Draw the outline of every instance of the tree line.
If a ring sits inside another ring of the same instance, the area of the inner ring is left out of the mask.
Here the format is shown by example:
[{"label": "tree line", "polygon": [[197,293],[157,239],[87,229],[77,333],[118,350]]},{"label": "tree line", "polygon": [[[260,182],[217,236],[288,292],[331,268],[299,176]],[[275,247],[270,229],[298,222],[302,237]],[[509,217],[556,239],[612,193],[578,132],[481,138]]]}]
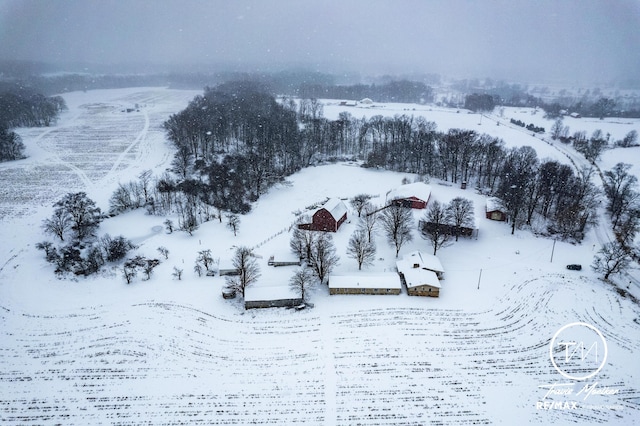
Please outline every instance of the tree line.
[{"label": "tree line", "polygon": [[375,116],[359,119],[342,112],[336,121],[324,117],[322,104],[316,99],[303,99],[296,102],[288,98],[279,100],[260,90],[260,85],[244,82],[206,89],[204,94],[195,98],[185,110],[171,116],[164,125],[168,136],[178,149],[173,164],[174,177],[167,176],[157,181],[154,209],[161,204],[163,208],[178,207],[186,223],[213,210],[243,213],[249,210],[250,204],[273,185],[300,169],[322,161],[341,159],[361,159],[365,167],[373,167],[434,177],[455,183],[466,182],[484,193],[502,197],[511,218],[513,230],[523,225],[533,226],[541,218],[547,226],[537,226],[538,231],[580,241],[595,218],[591,213],[596,192],[590,180],[592,171],[585,170],[575,173],[572,168],[552,160],[539,161],[535,150],[529,147],[507,149],[503,140],[473,130],[451,129],[446,132],[438,131],[436,125],[422,117],[399,115],[392,117]]},{"label": "tree line", "polygon": [[421,104],[434,102],[434,92],[432,88],[421,82],[403,80],[377,84],[361,84],[349,85],[321,84],[301,84],[294,94],[302,98],[318,98],[339,99],[360,100],[365,98],[369,98],[376,102],[384,102],[417,103]]},{"label": "tree line", "polygon": [[66,108],[66,104],[60,96],[50,97],[8,84],[0,84],[0,161],[10,161],[24,158],[24,151],[25,147],[19,135],[10,129],[17,127],[44,127],[54,124],[60,112]]}]

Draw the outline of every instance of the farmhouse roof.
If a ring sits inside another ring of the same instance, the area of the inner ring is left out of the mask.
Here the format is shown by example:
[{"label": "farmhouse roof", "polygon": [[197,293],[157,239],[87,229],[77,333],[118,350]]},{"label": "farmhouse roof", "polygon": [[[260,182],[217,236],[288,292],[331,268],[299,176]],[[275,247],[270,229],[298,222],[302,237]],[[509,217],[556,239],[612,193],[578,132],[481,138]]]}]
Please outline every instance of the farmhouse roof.
[{"label": "farmhouse roof", "polygon": [[401,266],[398,266],[398,270],[403,274],[408,289],[409,288],[414,288],[419,286],[426,285],[437,288],[441,288],[441,285],[436,273],[430,270],[426,270],[421,268],[415,268],[411,265],[406,265],[410,267],[403,267],[401,271]]},{"label": "farmhouse roof", "polygon": [[431,186],[421,182],[414,182],[416,183],[406,184],[401,186],[389,192],[387,198],[390,201],[398,199],[403,199],[413,197],[415,197],[425,202],[429,200],[431,192]]},{"label": "farmhouse roof", "polygon": [[347,208],[343,201],[338,198],[332,198],[327,201],[322,207],[329,212],[336,221],[342,218],[347,212]]},{"label": "farmhouse roof", "polygon": [[424,268],[432,271],[444,273],[444,269],[438,257],[437,256],[418,251],[415,251],[405,256],[400,260],[396,262],[396,263],[400,272],[400,265],[404,268],[407,266],[413,269],[415,264],[419,265],[417,269]]},{"label": "farmhouse roof", "polygon": [[369,289],[401,289],[401,283],[397,274],[393,273],[382,273],[378,274],[341,275],[331,275],[329,278],[329,288]]},{"label": "farmhouse roof", "polygon": [[250,286],[245,289],[245,301],[255,302],[262,301],[270,301],[292,299],[300,298],[300,295],[290,287],[281,285],[279,286]]}]

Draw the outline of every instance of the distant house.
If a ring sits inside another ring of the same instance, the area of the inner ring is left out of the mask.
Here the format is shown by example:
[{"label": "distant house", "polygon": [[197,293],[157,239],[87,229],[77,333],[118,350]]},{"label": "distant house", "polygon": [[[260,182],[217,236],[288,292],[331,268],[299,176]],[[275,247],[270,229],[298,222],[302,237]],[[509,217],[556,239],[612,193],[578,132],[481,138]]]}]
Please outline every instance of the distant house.
[{"label": "distant house", "polygon": [[329,200],[319,209],[312,215],[312,223],[304,224],[300,224],[297,226],[301,229],[316,231],[337,232],[341,224],[345,222],[347,218],[347,206],[338,198],[334,198]]},{"label": "distant house", "polygon": [[286,284],[281,286],[250,286],[245,289],[245,295],[244,299],[245,303],[245,309],[260,308],[283,307],[296,307],[303,304],[304,302],[300,295],[288,286]]},{"label": "distant house", "polygon": [[415,183],[403,185],[391,191],[387,195],[387,204],[416,209],[425,209],[428,203],[431,193],[431,187],[423,182],[417,182]]},{"label": "distant house", "polygon": [[573,118],[581,118],[581,115],[579,113],[573,112],[574,113],[570,113],[569,116]]},{"label": "distant house", "polygon": [[507,221],[507,215],[505,212],[502,201],[498,198],[494,197],[489,197],[486,201],[486,218],[491,220],[500,221]]},{"label": "distant house", "polygon": [[351,107],[357,106],[357,102],[355,101],[342,101],[338,104],[341,106],[353,106]]},{"label": "distant house", "polygon": [[382,273],[380,274],[337,275],[331,275],[329,278],[329,290],[331,295],[344,294],[390,295],[397,295],[401,293],[401,283],[397,274],[391,273]]},{"label": "distant house", "polygon": [[439,297],[440,287],[441,289],[440,279],[444,271],[438,257],[420,252],[414,252],[396,262],[398,273],[403,283],[407,288],[407,293],[411,296],[418,296]]},{"label": "distant house", "polygon": [[365,98],[361,100],[360,103],[365,105],[369,105],[373,104],[373,101],[369,98]]}]

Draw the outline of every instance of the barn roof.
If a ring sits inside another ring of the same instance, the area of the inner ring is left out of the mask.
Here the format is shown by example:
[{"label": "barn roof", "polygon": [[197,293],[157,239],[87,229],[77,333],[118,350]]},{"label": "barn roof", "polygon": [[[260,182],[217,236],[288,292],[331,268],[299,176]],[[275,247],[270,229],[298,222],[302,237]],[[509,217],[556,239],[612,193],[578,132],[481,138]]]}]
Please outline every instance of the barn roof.
[{"label": "barn roof", "polygon": [[250,301],[250,302],[269,301],[298,299],[302,296],[287,285],[282,285],[278,286],[249,286],[245,288],[245,302]]},{"label": "barn roof", "polygon": [[387,196],[387,200],[390,201],[398,199],[403,199],[407,198],[414,197],[426,202],[429,200],[431,192],[431,186],[422,182],[414,182],[416,183],[406,184],[401,186],[389,192]]},{"label": "barn roof", "polygon": [[497,211],[501,211],[504,209],[503,205],[502,200],[496,197],[488,197],[486,201],[486,211],[488,212]]},{"label": "barn roof", "polygon": [[396,265],[401,264],[404,268],[405,262],[409,267],[413,268],[413,265],[418,264],[420,268],[425,268],[432,271],[444,273],[444,269],[438,257],[437,256],[418,251],[415,251],[403,257],[403,259],[398,261]]},{"label": "barn roof", "polygon": [[382,273],[378,274],[341,275],[331,275],[329,278],[329,288],[368,289],[401,289],[401,283],[398,275],[394,273]]},{"label": "barn roof", "polygon": [[336,221],[339,221],[347,212],[347,208],[343,201],[338,198],[332,198],[327,201],[322,207],[329,212]]}]

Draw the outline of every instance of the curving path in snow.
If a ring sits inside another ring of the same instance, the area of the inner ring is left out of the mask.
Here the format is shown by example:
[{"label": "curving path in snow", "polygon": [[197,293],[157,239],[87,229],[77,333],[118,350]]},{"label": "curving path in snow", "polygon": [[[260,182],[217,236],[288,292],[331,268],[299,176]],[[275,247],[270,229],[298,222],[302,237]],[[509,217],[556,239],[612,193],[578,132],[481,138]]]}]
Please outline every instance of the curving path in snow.
[{"label": "curving path in snow", "polygon": [[63,112],[56,126],[45,128],[30,128],[18,129],[27,147],[28,159],[0,164],[0,180],[13,183],[0,189],[0,218],[22,216],[34,213],[37,207],[49,206],[68,191],[85,191],[103,207],[107,207],[109,195],[116,187],[119,180],[135,179],[140,172],[146,169],[161,171],[167,167],[171,159],[170,148],[165,139],[162,124],[170,114],[182,109],[197,91],[177,91],[160,88],[128,89],[94,91],[87,93],[76,92],[63,95],[69,107],[69,111]]}]

